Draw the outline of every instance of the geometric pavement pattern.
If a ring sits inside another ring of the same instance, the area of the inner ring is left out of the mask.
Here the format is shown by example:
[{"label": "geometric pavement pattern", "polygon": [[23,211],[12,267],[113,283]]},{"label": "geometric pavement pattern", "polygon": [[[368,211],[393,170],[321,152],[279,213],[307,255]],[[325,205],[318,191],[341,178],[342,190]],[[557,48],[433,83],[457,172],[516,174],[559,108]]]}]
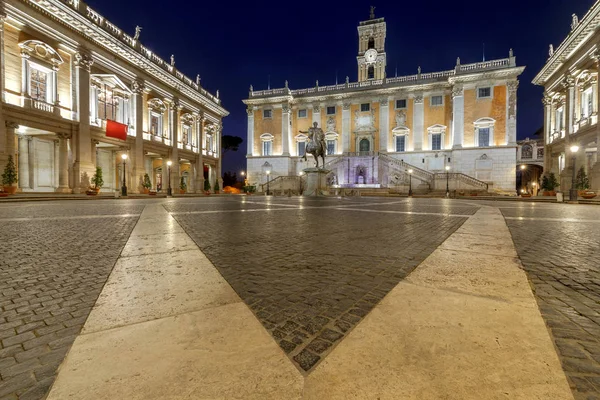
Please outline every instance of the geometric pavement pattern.
[{"label": "geometric pavement pattern", "polygon": [[600,208],[587,205],[555,205],[524,204],[501,209],[514,240],[516,249],[529,279],[542,315],[550,332],[566,375],[576,400],[600,400]]},{"label": "geometric pavement pattern", "polygon": [[451,206],[416,204],[407,200],[355,199],[344,201],[337,199],[318,199],[276,198],[272,201],[252,197],[227,201],[168,201],[164,205],[252,311],[301,372],[308,373],[360,322],[379,301],[455,231],[478,207],[459,205]]},{"label": "geometric pavement pattern", "polygon": [[0,399],[38,400],[44,398],[55,378],[57,369],[80,331],[99,295],[144,206],[139,204],[98,201],[70,201],[17,204],[4,204],[0,210],[0,295]]}]

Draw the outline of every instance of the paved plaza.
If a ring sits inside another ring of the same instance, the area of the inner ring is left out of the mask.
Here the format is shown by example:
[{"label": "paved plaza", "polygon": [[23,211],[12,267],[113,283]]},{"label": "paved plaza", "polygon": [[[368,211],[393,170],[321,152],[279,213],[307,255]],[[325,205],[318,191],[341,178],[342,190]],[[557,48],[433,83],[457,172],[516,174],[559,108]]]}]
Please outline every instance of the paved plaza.
[{"label": "paved plaza", "polygon": [[12,203],[0,204],[2,258],[0,262],[0,399],[183,398],[343,398],[390,399],[541,398],[589,400],[600,399],[600,207],[579,205],[394,198],[268,198],[258,196]]}]

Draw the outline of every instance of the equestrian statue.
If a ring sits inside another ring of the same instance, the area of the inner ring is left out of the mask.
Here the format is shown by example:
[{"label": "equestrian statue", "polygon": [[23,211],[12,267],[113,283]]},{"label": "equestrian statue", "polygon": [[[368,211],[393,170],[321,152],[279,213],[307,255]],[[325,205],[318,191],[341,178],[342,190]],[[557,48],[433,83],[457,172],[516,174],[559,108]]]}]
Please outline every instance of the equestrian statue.
[{"label": "equestrian statue", "polygon": [[298,131],[301,133],[308,134],[309,140],[305,148],[305,151],[303,156],[305,161],[307,161],[307,153],[312,154],[315,159],[316,163],[316,168],[319,169],[319,162],[318,157],[321,157],[323,162],[323,168],[325,164],[326,146],[325,135],[322,129],[318,127],[318,123],[314,122],[312,127],[307,130],[309,131]]}]

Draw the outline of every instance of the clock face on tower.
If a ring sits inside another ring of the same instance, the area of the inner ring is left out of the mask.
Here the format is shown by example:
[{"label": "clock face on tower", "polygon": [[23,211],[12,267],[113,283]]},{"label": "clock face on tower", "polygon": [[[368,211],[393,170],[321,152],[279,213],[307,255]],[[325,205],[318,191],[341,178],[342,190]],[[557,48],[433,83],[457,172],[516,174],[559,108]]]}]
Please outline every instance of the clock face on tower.
[{"label": "clock face on tower", "polygon": [[378,55],[377,50],[373,49],[370,49],[366,51],[364,56],[367,63],[372,63],[376,61],[377,55]]}]

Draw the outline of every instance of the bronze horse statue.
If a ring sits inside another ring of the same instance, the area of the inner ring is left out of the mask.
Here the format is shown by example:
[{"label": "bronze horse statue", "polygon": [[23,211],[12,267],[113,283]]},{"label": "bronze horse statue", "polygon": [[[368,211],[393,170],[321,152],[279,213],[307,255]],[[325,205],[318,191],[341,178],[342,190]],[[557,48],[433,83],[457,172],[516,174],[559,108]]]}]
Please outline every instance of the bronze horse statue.
[{"label": "bronze horse statue", "polygon": [[320,128],[318,128],[318,123],[314,122],[312,127],[307,131],[300,131],[300,133],[307,133],[310,139],[305,148],[305,151],[303,156],[305,161],[307,161],[307,153],[312,154],[315,159],[316,163],[316,168],[319,168],[319,162],[318,158],[321,157],[323,162],[323,168],[325,164],[326,149],[325,136],[323,130]]}]

